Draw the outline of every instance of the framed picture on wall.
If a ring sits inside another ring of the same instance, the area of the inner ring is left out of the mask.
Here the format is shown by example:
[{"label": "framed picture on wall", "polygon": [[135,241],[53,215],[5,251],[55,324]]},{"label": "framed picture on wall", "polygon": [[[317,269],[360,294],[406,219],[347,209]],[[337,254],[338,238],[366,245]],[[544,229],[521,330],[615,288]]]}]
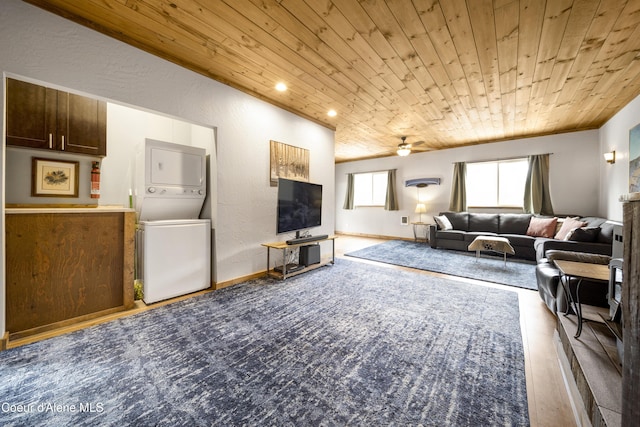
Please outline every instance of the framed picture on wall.
[{"label": "framed picture on wall", "polygon": [[79,181],[78,177],[79,161],[65,161],[32,157],[32,186],[31,195],[35,197],[78,197],[78,191]]},{"label": "framed picture on wall", "polygon": [[289,145],[272,140],[270,142],[270,186],[277,186],[278,178],[285,178],[308,182],[309,180],[309,150]]}]

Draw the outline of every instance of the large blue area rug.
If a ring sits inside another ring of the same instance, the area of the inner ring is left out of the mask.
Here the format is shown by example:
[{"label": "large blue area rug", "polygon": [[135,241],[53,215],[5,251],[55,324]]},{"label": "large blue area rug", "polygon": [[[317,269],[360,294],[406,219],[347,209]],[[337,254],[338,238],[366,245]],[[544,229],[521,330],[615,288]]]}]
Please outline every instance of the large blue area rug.
[{"label": "large blue area rug", "polygon": [[519,259],[507,258],[506,268],[502,255],[496,256],[483,252],[480,258],[476,259],[475,252],[469,252],[431,248],[428,244],[417,242],[398,240],[391,240],[346,254],[348,256],[361,258],[396,265],[468,278],[482,280],[505,285],[537,290],[537,285],[534,262]]},{"label": "large blue area rug", "polygon": [[341,259],[334,264],[284,281],[258,279],[80,331],[0,352],[0,425],[99,426],[403,426],[407,425],[468,426],[523,426],[529,423],[517,293]]}]

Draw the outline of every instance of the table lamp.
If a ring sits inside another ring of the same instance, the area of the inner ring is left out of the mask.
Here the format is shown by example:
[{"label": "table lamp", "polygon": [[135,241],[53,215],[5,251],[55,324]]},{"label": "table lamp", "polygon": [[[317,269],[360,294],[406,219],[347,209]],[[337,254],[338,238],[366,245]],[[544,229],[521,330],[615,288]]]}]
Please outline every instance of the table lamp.
[{"label": "table lamp", "polygon": [[420,223],[422,223],[422,214],[427,212],[426,207],[424,203],[418,203],[416,206],[415,212],[420,214]]}]

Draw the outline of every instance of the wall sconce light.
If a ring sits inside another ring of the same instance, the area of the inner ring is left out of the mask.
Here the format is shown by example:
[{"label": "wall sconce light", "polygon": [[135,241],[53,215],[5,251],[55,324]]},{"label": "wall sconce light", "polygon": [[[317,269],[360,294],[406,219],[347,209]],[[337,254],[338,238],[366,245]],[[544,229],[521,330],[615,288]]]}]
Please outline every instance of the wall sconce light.
[{"label": "wall sconce light", "polygon": [[615,162],[616,154],[614,149],[613,151],[605,153],[604,152],[604,157],[607,163],[614,164]]},{"label": "wall sconce light", "polygon": [[424,203],[418,203],[416,206],[415,212],[420,214],[420,223],[422,223],[422,214],[427,212],[426,207]]}]

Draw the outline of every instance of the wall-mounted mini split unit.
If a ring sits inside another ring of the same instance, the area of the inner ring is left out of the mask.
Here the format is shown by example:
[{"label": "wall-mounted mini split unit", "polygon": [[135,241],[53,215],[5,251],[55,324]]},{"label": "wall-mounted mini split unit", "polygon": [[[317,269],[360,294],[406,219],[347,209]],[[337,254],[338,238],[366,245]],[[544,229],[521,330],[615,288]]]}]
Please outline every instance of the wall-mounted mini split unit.
[{"label": "wall-mounted mini split unit", "polygon": [[407,187],[411,186],[424,187],[428,185],[440,185],[440,178],[420,178],[416,179],[413,179],[405,181],[405,186]]}]

